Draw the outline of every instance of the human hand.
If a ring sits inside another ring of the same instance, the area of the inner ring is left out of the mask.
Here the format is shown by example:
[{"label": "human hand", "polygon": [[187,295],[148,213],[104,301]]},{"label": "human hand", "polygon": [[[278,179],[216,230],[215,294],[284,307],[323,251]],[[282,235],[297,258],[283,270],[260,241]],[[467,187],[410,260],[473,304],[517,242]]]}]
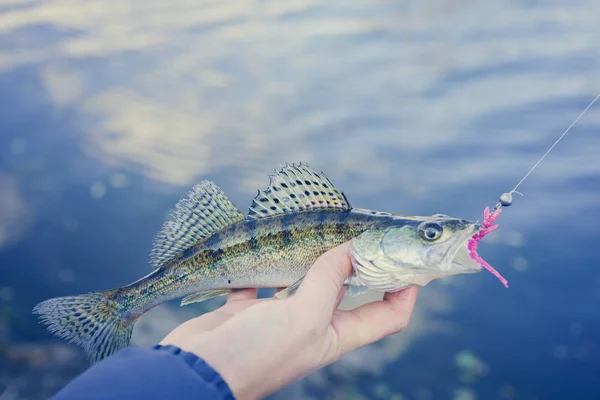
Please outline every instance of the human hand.
[{"label": "human hand", "polygon": [[348,352],[403,330],[407,327],[417,296],[417,286],[410,287],[401,291],[385,294],[383,300],[367,304],[350,311],[337,309],[345,292],[343,284],[352,271],[348,242],[323,254],[310,269],[300,287],[292,297],[285,299],[257,299],[257,289],[244,289],[232,293],[223,307],[186,322],[174,329],[160,344],[165,345],[171,344],[199,356],[220,373],[238,399],[256,399],[266,396],[287,384],[335,361]]}]

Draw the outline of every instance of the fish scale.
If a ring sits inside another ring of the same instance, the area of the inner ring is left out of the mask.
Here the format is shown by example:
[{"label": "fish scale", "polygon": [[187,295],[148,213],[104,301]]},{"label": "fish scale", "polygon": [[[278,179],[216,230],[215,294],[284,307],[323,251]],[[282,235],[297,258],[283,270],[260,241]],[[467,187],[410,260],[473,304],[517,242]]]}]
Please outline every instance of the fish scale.
[{"label": "fish scale", "polygon": [[[182,298],[182,305],[203,301],[240,288],[288,288],[277,295],[282,298],[293,294],[312,264],[326,251],[349,240],[353,240],[353,263],[357,273],[348,279],[349,293],[354,294],[366,288],[402,288],[410,281],[401,276],[420,276],[416,283],[424,284],[441,273],[434,268],[405,262],[434,254],[419,231],[421,225],[433,221],[444,231],[436,248],[446,254],[457,239],[463,240],[464,232],[475,231],[472,223],[447,217],[405,217],[389,213],[351,207],[343,192],[339,191],[324,174],[303,163],[287,165],[270,177],[270,185],[255,196],[245,217],[214,182],[204,181],[197,185],[171,211],[172,220],[165,222],[156,237],[149,262],[156,269],[137,281],[123,287],[104,292],[50,299],[38,304],[34,310],[52,332],[83,347],[94,362],[127,346],[136,320],[149,309],[172,299]],[[398,241],[406,244],[400,250],[411,248],[412,254],[403,254],[397,259],[398,249],[379,255],[379,244],[360,240],[365,232],[379,232],[382,238],[392,234],[399,234]],[[391,271],[377,269],[386,263],[392,260]],[[374,282],[371,277],[380,277],[386,282]],[[455,273],[472,272],[458,269]],[[76,314],[84,317],[72,318]]]}]

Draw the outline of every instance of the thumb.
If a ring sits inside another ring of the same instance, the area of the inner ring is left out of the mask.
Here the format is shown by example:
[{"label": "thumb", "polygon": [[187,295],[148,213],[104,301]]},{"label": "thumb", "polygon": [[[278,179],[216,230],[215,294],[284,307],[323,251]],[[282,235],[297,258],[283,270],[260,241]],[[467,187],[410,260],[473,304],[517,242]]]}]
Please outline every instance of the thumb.
[{"label": "thumb", "polygon": [[294,298],[301,302],[308,312],[317,313],[322,313],[326,318],[330,318],[333,312],[337,306],[339,293],[345,281],[351,274],[353,270],[351,260],[349,254],[350,242],[346,242],[332,249],[321,255],[309,270],[305,277]]}]

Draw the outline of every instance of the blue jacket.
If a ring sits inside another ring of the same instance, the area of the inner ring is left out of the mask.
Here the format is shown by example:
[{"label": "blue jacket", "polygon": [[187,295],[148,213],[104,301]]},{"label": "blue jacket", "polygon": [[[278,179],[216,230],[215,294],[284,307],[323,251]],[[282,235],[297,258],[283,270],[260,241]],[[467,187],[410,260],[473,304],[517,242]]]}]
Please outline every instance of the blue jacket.
[{"label": "blue jacket", "polygon": [[218,373],[203,360],[192,354],[173,346],[163,346],[157,345],[152,348],[143,348],[129,347],[108,358],[97,363],[79,376],[52,398],[56,400],[89,399],[115,400],[130,399],[158,399],[231,400],[235,399],[228,385]]}]

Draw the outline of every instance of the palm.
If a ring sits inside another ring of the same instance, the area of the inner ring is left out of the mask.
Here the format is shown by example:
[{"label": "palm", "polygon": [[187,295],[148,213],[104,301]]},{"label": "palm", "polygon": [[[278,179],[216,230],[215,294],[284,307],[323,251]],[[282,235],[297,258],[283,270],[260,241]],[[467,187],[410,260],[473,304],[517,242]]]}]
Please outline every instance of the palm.
[{"label": "palm", "polygon": [[314,370],[332,362],[348,352],[404,329],[407,325],[416,299],[417,291],[415,286],[399,292],[385,294],[383,300],[367,304],[352,310],[341,310],[337,308],[345,292],[342,285],[353,269],[348,254],[348,244],[344,244],[326,253],[317,260],[294,296],[283,300],[275,299],[257,299],[257,289],[247,289],[236,291],[229,295],[226,304],[216,310],[182,324],[169,334],[161,343],[175,345],[199,355],[224,375],[238,398],[254,398],[263,396],[290,382]]}]

